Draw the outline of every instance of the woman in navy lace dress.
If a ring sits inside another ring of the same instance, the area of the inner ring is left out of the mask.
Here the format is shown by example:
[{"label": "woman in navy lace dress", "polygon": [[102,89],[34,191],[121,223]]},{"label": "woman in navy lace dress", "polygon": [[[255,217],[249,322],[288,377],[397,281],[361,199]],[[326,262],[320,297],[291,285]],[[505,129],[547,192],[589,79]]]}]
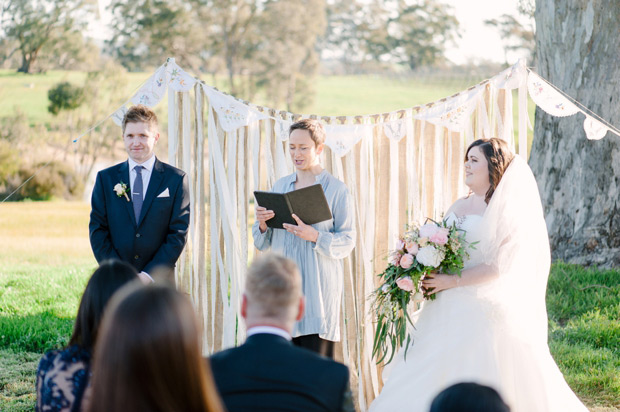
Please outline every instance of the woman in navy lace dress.
[{"label": "woman in navy lace dress", "polygon": [[129,282],[137,279],[137,272],[132,266],[117,260],[110,260],[102,263],[91,277],[82,296],[75,323],[73,333],[67,348],[60,350],[53,350],[46,353],[40,361],[37,371],[36,386],[37,395],[36,412],[67,412],[80,411],[83,397],[89,381],[91,357],[98,330],[106,304],[116,291]]}]

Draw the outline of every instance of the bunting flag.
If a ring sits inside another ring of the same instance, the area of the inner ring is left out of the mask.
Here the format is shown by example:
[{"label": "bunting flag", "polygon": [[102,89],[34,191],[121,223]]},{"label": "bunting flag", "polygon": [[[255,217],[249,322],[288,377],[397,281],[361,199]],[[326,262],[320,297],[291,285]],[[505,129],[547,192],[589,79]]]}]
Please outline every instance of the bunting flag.
[{"label": "bunting flag", "polygon": [[460,132],[466,128],[470,117],[474,111],[484,91],[484,86],[480,85],[470,90],[458,94],[438,103],[434,103],[427,109],[415,116],[415,119],[424,120],[439,126],[444,127],[452,131]]},{"label": "bunting flag", "polygon": [[156,71],[147,81],[134,95],[131,99],[131,102],[135,104],[142,104],[149,107],[153,107],[158,104],[165,95],[167,90],[168,81],[167,80],[167,66],[170,66],[175,63],[168,62],[170,63],[160,66]]},{"label": "bunting flag", "polygon": [[531,98],[538,106],[550,115],[562,117],[573,115],[580,111],[580,109],[535,73],[530,71],[528,79],[528,90]]},{"label": "bunting flag", "polygon": [[211,105],[218,115],[219,122],[224,132],[231,132],[249,124],[269,117],[253,109],[249,106],[230,96],[219,91],[214,88],[204,85],[203,87]]},{"label": "bunting flag", "polygon": [[586,133],[587,138],[591,140],[599,140],[603,138],[610,129],[599,121],[587,115],[584,121],[584,129]]}]

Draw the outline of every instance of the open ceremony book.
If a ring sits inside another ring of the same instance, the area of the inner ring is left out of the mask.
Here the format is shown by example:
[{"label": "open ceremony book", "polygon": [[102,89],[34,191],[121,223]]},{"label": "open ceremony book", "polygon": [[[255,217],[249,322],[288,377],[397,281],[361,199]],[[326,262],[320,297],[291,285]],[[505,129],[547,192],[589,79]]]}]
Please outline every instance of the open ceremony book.
[{"label": "open ceremony book", "polygon": [[279,229],[283,229],[283,223],[298,224],[291,215],[296,214],[298,218],[306,224],[310,225],[331,219],[332,215],[323,190],[320,184],[317,184],[286,193],[279,193],[260,191],[254,191],[254,195],[259,206],[265,207],[268,210],[274,211],[275,215],[272,219],[266,221],[268,227]]}]

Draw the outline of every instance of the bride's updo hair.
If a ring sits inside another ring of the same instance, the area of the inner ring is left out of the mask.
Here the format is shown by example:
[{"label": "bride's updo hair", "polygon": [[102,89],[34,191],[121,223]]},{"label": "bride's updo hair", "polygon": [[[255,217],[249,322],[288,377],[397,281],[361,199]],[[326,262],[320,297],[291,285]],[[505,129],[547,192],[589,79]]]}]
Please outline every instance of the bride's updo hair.
[{"label": "bride's updo hair", "polygon": [[488,204],[505,171],[515,156],[511,151],[506,141],[495,137],[488,139],[479,139],[470,144],[465,155],[465,163],[466,161],[470,150],[474,147],[478,146],[480,151],[483,153],[488,163],[488,167],[490,186],[485,196],[485,202]]}]

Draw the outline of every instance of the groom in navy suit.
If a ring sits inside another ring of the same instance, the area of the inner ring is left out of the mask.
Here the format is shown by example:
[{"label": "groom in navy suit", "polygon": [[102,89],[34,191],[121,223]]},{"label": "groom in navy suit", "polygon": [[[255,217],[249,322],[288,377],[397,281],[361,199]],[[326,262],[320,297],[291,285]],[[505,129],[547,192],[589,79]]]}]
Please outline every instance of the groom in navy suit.
[{"label": "groom in navy suit", "polygon": [[90,243],[96,259],[99,263],[106,259],[115,258],[130,263],[139,272],[142,279],[150,279],[150,274],[156,267],[171,273],[185,245],[189,223],[190,205],[187,175],[182,171],[158,160],[152,152],[159,138],[158,124],[156,114],[146,106],[138,105],[130,108],[123,119],[122,130],[125,148],[128,154],[128,160],[99,172],[92,194],[92,208],[89,225]]},{"label": "groom in navy suit", "polygon": [[349,382],[349,371],[346,366],[301,347],[294,346],[291,341],[291,333],[294,323],[303,317],[304,299],[301,289],[301,275],[295,263],[291,260],[273,253],[268,253],[254,260],[248,271],[241,309],[247,328],[247,340],[243,345],[214,354],[209,360],[216,385],[228,412],[319,411],[328,412],[354,411]]}]

